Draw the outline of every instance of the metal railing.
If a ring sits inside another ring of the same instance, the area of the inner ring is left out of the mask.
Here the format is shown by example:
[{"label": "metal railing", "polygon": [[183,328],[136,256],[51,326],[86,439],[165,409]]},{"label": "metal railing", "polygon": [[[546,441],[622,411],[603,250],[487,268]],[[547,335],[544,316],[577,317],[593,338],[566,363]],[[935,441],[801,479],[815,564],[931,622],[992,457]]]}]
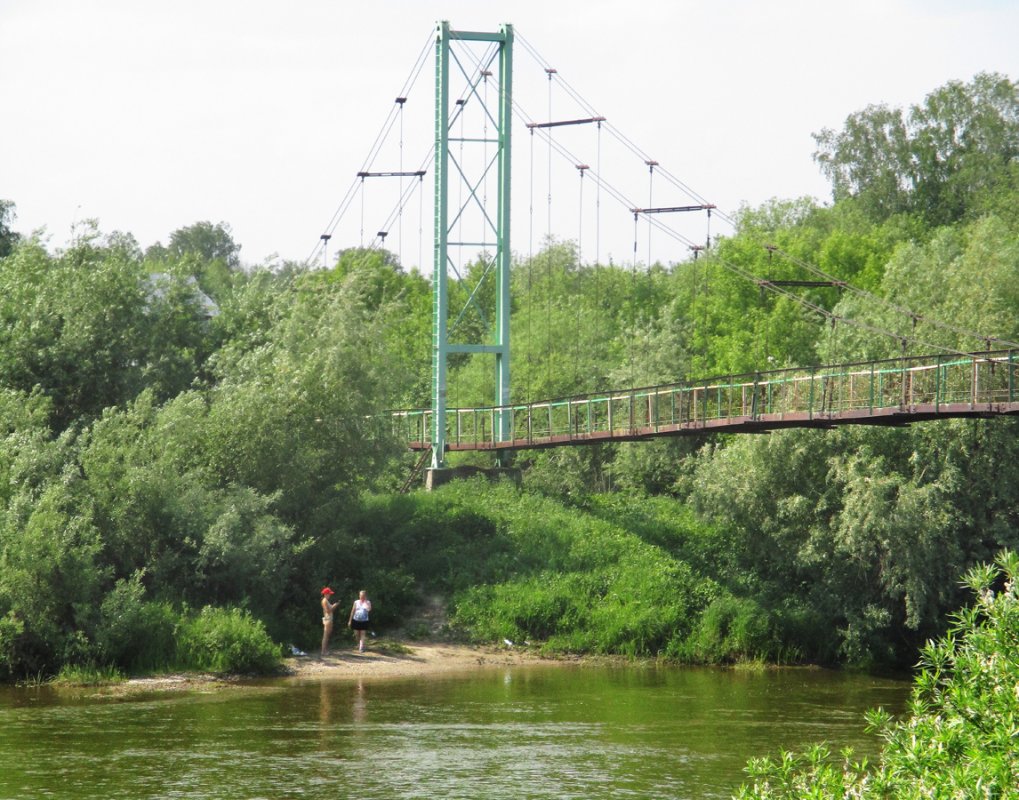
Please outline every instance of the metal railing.
[{"label": "metal railing", "polygon": [[[554,400],[512,405],[446,409],[446,439],[449,450],[515,449],[706,432],[760,431],[784,427],[826,427],[837,424],[899,424],[922,419],[1019,413],[1019,350],[998,350],[955,356],[908,356],[880,361],[789,369],[589,394]],[[429,448],[431,410],[392,411],[393,431],[413,449]]]}]

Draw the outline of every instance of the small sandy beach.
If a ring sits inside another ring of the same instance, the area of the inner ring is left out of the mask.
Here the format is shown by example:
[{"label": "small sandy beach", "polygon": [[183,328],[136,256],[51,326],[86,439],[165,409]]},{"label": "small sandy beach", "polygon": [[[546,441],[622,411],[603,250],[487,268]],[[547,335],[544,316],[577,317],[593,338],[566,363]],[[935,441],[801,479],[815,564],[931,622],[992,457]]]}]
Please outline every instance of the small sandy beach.
[{"label": "small sandy beach", "polygon": [[[379,680],[460,673],[512,665],[537,664],[561,665],[578,663],[579,659],[546,659],[521,648],[427,642],[397,642],[388,640],[369,647],[364,653],[359,653],[354,646],[333,649],[325,659],[310,654],[285,658],[283,674],[272,680],[293,681],[363,679]],[[89,690],[101,695],[120,695],[149,692],[197,691],[206,692],[239,685],[250,685],[250,680],[242,676],[225,676],[202,673],[180,673],[133,679]]]},{"label": "small sandy beach", "polygon": [[370,647],[362,654],[353,647],[332,649],[324,660],[313,654],[286,659],[289,677],[299,680],[329,678],[400,678],[472,671],[479,669],[522,664],[564,664],[568,661],[544,659],[533,653],[514,647],[477,646],[441,643],[413,642],[393,646]]}]

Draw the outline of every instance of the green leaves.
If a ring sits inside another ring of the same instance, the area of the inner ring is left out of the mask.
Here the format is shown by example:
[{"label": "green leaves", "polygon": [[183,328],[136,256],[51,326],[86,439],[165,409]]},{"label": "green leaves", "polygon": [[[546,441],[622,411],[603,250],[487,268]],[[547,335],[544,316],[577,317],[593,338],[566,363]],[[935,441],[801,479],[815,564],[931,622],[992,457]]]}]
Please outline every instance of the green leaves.
[{"label": "green leaves", "polygon": [[826,129],[814,136],[818,149],[813,156],[832,184],[835,201],[852,201],[876,222],[901,213],[914,214],[930,226],[944,225],[986,210],[1001,186],[1015,190],[1014,162],[1019,155],[1019,99],[1014,82],[999,74],[979,73],[967,85],[954,80],[930,93],[922,104],[912,106],[907,113],[880,104],[849,115],[841,131]]},{"label": "green leaves", "polygon": [[95,227],[87,227],[68,250],[51,256],[35,239],[20,243],[11,256],[0,261],[0,382],[27,392],[37,387],[53,401],[53,421],[58,430],[99,416],[104,408],[124,404],[149,385],[164,399],[191,385],[211,350],[210,308],[203,304],[194,280],[168,271],[151,276],[132,239],[117,233],[103,238]]},{"label": "green leaves", "polygon": [[20,238],[18,234],[12,230],[10,226],[16,216],[15,204],[11,200],[0,199],[0,258],[3,258],[10,254],[14,246]]},{"label": "green leaves", "polygon": [[280,660],[280,648],[272,642],[263,624],[241,609],[224,609],[208,606],[199,613],[188,618],[182,623],[178,644],[180,661],[190,668],[223,673],[266,673],[278,668]]},{"label": "green leaves", "polygon": [[1019,732],[1019,600],[1014,582],[1019,561],[1012,551],[1000,553],[995,566],[987,565],[969,571],[966,580],[977,593],[980,615],[963,614],[947,636],[924,647],[907,718],[897,722],[880,709],[867,714],[868,727],[886,741],[877,764],[852,764],[845,753],[840,764],[824,747],[815,747],[803,755],[784,753],[776,758],[753,759],[746,769],[753,785],[743,786],[737,796],[746,800],[780,800],[784,798],[902,798],[906,800],[934,797],[1011,797],[1019,780],[1019,750],[1015,745]]}]

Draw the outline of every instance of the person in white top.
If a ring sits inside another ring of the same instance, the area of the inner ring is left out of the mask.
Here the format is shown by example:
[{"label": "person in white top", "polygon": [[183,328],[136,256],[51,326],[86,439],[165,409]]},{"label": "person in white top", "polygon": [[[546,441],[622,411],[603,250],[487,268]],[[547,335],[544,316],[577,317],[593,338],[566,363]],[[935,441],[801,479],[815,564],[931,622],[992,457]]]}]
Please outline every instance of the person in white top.
[{"label": "person in white top", "polygon": [[365,633],[369,627],[369,617],[371,610],[371,602],[367,598],[365,590],[360,590],[358,599],[353,602],[348,620],[348,627],[352,628],[359,642],[358,646],[359,652],[364,652],[365,646]]}]

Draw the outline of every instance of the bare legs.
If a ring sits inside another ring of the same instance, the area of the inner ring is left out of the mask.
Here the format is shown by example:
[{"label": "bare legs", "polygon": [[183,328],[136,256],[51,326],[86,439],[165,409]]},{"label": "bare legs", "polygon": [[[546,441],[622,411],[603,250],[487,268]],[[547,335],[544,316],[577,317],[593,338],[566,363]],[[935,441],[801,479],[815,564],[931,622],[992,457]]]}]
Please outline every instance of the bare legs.
[{"label": "bare legs", "polygon": [[324,623],[323,626],[324,629],[321,647],[321,653],[320,657],[323,658],[327,655],[328,649],[328,644],[333,628],[331,621],[330,623]]}]

